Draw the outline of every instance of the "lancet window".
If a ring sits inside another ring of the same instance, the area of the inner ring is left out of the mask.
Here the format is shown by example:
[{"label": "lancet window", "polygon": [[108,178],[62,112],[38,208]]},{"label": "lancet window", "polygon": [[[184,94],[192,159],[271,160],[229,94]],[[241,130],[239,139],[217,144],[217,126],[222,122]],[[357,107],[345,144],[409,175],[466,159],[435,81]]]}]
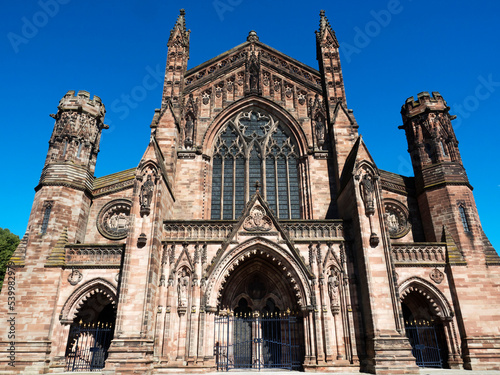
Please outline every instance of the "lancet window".
[{"label": "lancet window", "polygon": [[463,227],[465,232],[471,232],[470,227],[467,215],[465,209],[466,208],[462,205],[459,205],[459,212]]},{"label": "lancet window", "polygon": [[52,201],[46,201],[44,205],[44,210],[42,223],[41,228],[41,233],[44,234],[47,232],[48,225],[53,203]]},{"label": "lancet window", "polygon": [[271,115],[260,110],[255,109],[241,112],[222,127],[214,142],[213,162],[211,218],[215,220],[220,219],[237,219],[241,214],[250,196],[255,190],[255,184],[258,180],[262,188],[261,193],[276,215],[283,219],[297,219],[301,217],[299,193],[298,156],[297,145],[288,128],[275,119]]}]

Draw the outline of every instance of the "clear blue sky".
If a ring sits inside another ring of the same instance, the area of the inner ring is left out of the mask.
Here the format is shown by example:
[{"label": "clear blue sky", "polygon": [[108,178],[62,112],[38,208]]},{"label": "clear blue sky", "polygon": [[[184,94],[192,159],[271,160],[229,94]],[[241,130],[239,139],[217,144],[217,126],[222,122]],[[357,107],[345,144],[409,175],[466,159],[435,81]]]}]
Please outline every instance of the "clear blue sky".
[{"label": "clear blue sky", "polygon": [[[0,17],[0,50],[2,146],[0,150],[3,182],[0,186],[0,226],[22,236],[26,228],[36,185],[42,168],[54,122],[48,115],[56,112],[59,100],[69,90],[86,90],[101,97],[107,109],[106,121],[111,127],[103,133],[97,164],[96,177],[137,166],[149,139],[149,127],[155,108],[160,106],[162,83],[169,33],[181,8],[186,8],[187,27],[192,30],[189,68],[193,67],[245,41],[250,30],[256,30],[261,41],[317,69],[314,31],[318,29],[319,10],[323,8],[341,44],[341,59],[349,109],[353,109],[365,141],[379,168],[406,175],[412,175],[404,131],[397,128],[401,123],[400,108],[407,98],[423,91],[440,91],[458,118],[454,123],[461,153],[474,193],[483,227],[496,249],[500,249],[500,233],[497,229],[500,209],[500,176],[498,164],[499,117],[496,111],[500,103],[499,2],[487,1],[345,1],[266,1],[244,0],[170,1],[112,1],[43,0],[2,2]],[[133,94],[133,100],[126,104],[123,97]]]}]

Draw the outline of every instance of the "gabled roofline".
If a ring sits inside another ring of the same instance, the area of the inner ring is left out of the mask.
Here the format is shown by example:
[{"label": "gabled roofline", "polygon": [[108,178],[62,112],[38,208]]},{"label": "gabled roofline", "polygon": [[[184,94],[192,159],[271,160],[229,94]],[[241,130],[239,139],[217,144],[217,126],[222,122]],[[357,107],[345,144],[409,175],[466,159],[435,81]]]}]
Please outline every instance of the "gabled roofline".
[{"label": "gabled roofline", "polygon": [[309,66],[263,43],[259,41],[253,42],[246,41],[216,56],[209,60],[190,69],[186,72],[185,77],[187,77],[212,64],[218,60],[226,57],[232,54],[237,51],[245,48],[253,43],[258,46],[280,56],[281,57],[290,61],[311,73],[311,74],[316,75],[320,78],[320,72],[316,69]]}]

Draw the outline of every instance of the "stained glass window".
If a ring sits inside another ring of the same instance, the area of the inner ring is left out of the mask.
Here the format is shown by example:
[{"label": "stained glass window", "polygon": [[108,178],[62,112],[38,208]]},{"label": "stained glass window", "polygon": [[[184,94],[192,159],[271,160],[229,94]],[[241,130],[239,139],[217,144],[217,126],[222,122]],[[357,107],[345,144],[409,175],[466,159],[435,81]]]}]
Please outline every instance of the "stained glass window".
[{"label": "stained glass window", "polygon": [[301,217],[299,193],[298,162],[297,146],[293,137],[285,126],[268,114],[259,110],[251,110],[240,113],[222,127],[214,142],[212,186],[212,197],[211,216],[212,220],[225,219],[237,219],[242,213],[245,203],[255,191],[255,182],[259,181],[262,188],[261,192],[275,214],[282,219],[297,219]]}]

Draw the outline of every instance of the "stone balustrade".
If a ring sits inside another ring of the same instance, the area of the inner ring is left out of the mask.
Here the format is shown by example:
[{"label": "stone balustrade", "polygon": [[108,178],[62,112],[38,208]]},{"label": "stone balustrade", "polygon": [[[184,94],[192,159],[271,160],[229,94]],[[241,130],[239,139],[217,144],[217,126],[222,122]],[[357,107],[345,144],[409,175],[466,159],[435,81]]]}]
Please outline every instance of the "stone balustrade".
[{"label": "stone balustrade", "polygon": [[436,264],[442,265],[446,263],[446,244],[442,243],[397,243],[395,244],[391,244],[391,252],[392,258],[396,266],[420,266],[418,265],[426,266]]},{"label": "stone balustrade", "polygon": [[220,221],[216,223],[187,221],[185,222],[164,222],[163,240],[179,240],[214,241],[222,241],[227,238],[232,231],[235,223],[235,221]]},{"label": "stone balustrade", "polygon": [[107,268],[111,268],[120,267],[124,246],[123,244],[115,245],[116,244],[108,245],[93,245],[85,244],[87,245],[72,244],[65,247],[66,252],[65,259],[65,263],[66,267],[71,266],[80,266],[78,267],[92,266],[92,268],[100,267]]},{"label": "stone balustrade", "polygon": [[[232,232],[235,226],[239,222],[227,220],[209,223],[200,221],[164,222],[163,229],[163,241],[209,241],[224,241]],[[299,242],[323,241],[334,240],[343,240],[344,235],[343,230],[343,222],[340,220],[330,220],[310,222],[309,221],[289,220],[280,222],[281,228],[287,233],[291,240]]]},{"label": "stone balustrade", "polygon": [[331,240],[333,239],[342,240],[344,236],[343,229],[343,223],[340,219],[335,221],[315,221],[314,223],[310,222],[300,221],[288,222],[282,223],[282,226],[292,240],[296,242],[306,241]]}]

